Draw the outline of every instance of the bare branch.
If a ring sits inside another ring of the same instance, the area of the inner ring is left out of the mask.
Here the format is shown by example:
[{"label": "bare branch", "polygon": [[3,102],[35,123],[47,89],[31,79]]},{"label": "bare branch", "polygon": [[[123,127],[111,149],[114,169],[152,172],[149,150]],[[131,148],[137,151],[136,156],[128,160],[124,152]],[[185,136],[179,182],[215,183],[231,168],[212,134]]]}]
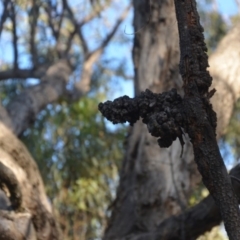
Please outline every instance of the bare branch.
[{"label": "bare branch", "polygon": [[110,5],[110,1],[104,5],[96,5],[98,6],[94,8],[94,11],[93,11],[87,16],[82,20],[81,21],[79,24],[79,27],[81,27],[92,20],[96,17]]},{"label": "bare branch", "polygon": [[[56,41],[58,41],[59,35],[60,32],[59,32],[60,26],[59,29],[57,30],[56,31],[53,21],[52,13],[53,9],[52,7],[52,3],[51,1],[47,1],[47,5],[44,6],[44,8],[48,16],[48,23],[52,31],[54,37]],[[61,20],[59,23],[59,27],[60,25],[61,27]]]},{"label": "bare branch", "polygon": [[39,17],[39,12],[40,6],[38,2],[39,1],[34,1],[31,10],[29,11],[29,15],[30,33],[30,49],[32,60],[33,65],[34,67],[37,66],[38,62],[37,49],[36,50],[35,40],[38,17]]},{"label": "bare branch", "polygon": [[1,80],[14,79],[14,78],[21,79],[34,78],[38,79],[42,77],[45,73],[47,68],[49,68],[46,66],[41,66],[43,67],[39,67],[36,69],[16,69],[18,70],[13,69],[4,71],[0,71],[0,82]]},{"label": "bare branch", "polygon": [[9,16],[9,8],[8,10],[9,6],[10,0],[4,0],[3,5],[3,11],[0,22],[0,37],[3,29],[3,26],[6,20]]},{"label": "bare branch", "polygon": [[75,91],[72,95],[73,100],[74,99],[78,99],[78,98],[89,90],[90,86],[91,77],[93,69],[93,66],[97,61],[103,52],[105,48],[112,38],[118,29],[120,25],[124,20],[126,18],[129,11],[131,7],[131,3],[123,12],[118,19],[115,24],[111,31],[106,37],[103,41],[98,48],[88,54],[83,64],[81,75],[81,81],[76,82],[75,87]]},{"label": "bare branch", "polygon": [[110,41],[118,29],[120,25],[125,19],[127,17],[128,13],[132,6],[133,5],[129,4],[120,16],[116,22],[112,30],[111,31],[106,37],[102,43],[93,53],[97,51],[101,51],[102,52],[103,50]]},{"label": "bare branch", "polygon": [[10,16],[12,21],[13,27],[12,33],[13,37],[13,43],[14,60],[14,69],[18,69],[18,48],[17,44],[18,40],[17,33],[16,16],[15,6],[13,2],[11,2],[11,14]]},{"label": "bare branch", "polygon": [[67,55],[69,52],[71,48],[72,42],[74,37],[77,32],[76,33],[76,29],[74,29],[69,35],[66,45],[66,49],[64,51],[64,56],[68,56]]},{"label": "bare branch", "polygon": [[[64,15],[64,10],[61,11],[60,16],[59,15],[57,12],[57,10],[56,6],[53,6],[52,1],[47,1],[47,5],[44,6],[44,8],[48,16],[48,23],[51,29],[56,42],[56,47],[55,47],[59,58],[63,57],[62,49],[60,49],[59,39],[62,23]],[[61,17],[60,18],[56,20],[57,17]]]},{"label": "bare branch", "polygon": [[213,110],[209,100],[210,96],[215,92],[208,90],[212,82],[212,78],[207,70],[208,64],[208,58],[206,53],[207,49],[204,42],[203,29],[200,24],[199,16],[196,7],[196,0],[183,1],[174,0],[179,31],[181,56],[180,61],[180,72],[184,83],[183,87],[185,95],[184,97],[185,113],[188,117],[187,123],[185,129],[188,133],[191,139],[193,146],[195,161],[198,165],[198,169],[202,176],[203,182],[211,194],[220,210],[228,235],[231,240],[240,239],[240,216],[237,198],[232,188],[230,177],[229,177],[218,147],[216,139],[216,129],[217,121],[216,114]]},{"label": "bare branch", "polygon": [[161,94],[153,94],[149,89],[132,99],[126,96],[116,99],[112,102],[108,101],[103,104],[99,103],[99,109],[105,117],[114,123],[114,124],[127,121],[132,125],[138,120],[140,115],[143,119],[143,123],[147,125],[149,131],[153,136],[158,137],[158,143],[160,147],[169,147],[176,138],[178,137],[182,145],[184,144],[182,137],[182,128],[189,135],[193,146],[195,161],[202,176],[205,185],[218,206],[228,234],[231,240],[235,240],[240,239],[240,217],[237,197],[233,190],[230,177],[229,177],[218,147],[216,139],[216,129],[217,121],[216,114],[213,110],[209,100],[213,96],[215,89],[209,91],[212,82],[212,78],[207,70],[208,65],[207,48],[204,42],[203,29],[200,24],[199,16],[196,7],[196,0],[191,0],[183,1],[175,0],[175,5],[180,41],[181,58],[180,59],[180,71],[183,81],[184,96],[183,100],[177,93],[175,89]]},{"label": "bare branch", "polygon": [[[4,123],[0,122],[0,141],[1,149],[0,147],[1,162],[6,166],[12,170],[18,181],[22,194],[22,209],[28,209],[27,213],[18,213],[15,218],[14,213],[9,216],[14,218],[13,219],[15,227],[22,233],[22,236],[29,235],[31,230],[30,227],[36,232],[38,238],[28,238],[31,239],[37,239],[56,240],[63,239],[59,236],[59,232],[52,214],[51,206],[47,198],[41,176],[37,165],[26,148],[16,136],[12,133],[10,129],[5,126]],[[2,211],[0,211],[0,217],[8,218],[8,215],[2,217]],[[0,228],[4,226],[1,218],[0,223]],[[9,238],[16,240],[21,238]],[[24,216],[26,221],[22,221]],[[32,222],[35,228],[33,228],[31,222]],[[11,222],[9,226],[11,228]],[[28,231],[22,231],[28,229]],[[19,226],[20,222],[22,225]]]},{"label": "bare branch", "polygon": [[67,0],[62,0],[63,6],[66,10],[68,12],[68,16],[74,26],[77,31],[77,32],[82,44],[83,50],[85,56],[88,55],[89,51],[88,47],[87,42],[85,39],[81,30],[81,25],[80,27],[76,19],[75,18],[73,13],[69,5],[68,4]]}]

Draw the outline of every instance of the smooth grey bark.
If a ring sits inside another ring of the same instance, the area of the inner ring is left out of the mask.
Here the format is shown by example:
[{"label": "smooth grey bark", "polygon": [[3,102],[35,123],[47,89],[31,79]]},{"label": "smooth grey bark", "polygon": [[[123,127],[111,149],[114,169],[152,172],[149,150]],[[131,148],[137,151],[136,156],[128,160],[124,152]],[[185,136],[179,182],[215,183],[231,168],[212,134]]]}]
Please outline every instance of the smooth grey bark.
[{"label": "smooth grey bark", "polygon": [[[200,177],[193,159],[192,148],[189,142],[184,147],[183,157],[181,159],[181,146],[177,140],[169,149],[160,149],[155,138],[151,137],[143,124],[139,122],[130,129],[126,153],[121,172],[120,183],[109,224],[105,234],[105,239],[112,239],[126,236],[131,233],[139,231],[153,232],[159,224],[172,215],[180,213],[186,209],[188,198],[194,188],[200,181]],[[178,72],[179,53],[177,27],[173,2],[169,0],[155,1],[151,3],[151,12],[145,10],[149,8],[147,1],[134,1],[134,23],[135,33],[133,52],[133,58],[135,69],[135,94],[148,88],[154,92],[162,92],[174,87],[181,91],[182,82]],[[239,28],[235,27],[223,40],[214,55],[209,59],[211,76],[213,76],[213,87],[217,88],[217,93],[211,100],[218,115],[218,125],[217,130],[218,138],[225,131],[231,115],[234,103],[239,96],[239,87],[234,87],[240,84],[240,77],[239,73],[240,65],[239,53],[240,49],[240,40]],[[226,67],[223,66],[231,56],[230,66]]]}]

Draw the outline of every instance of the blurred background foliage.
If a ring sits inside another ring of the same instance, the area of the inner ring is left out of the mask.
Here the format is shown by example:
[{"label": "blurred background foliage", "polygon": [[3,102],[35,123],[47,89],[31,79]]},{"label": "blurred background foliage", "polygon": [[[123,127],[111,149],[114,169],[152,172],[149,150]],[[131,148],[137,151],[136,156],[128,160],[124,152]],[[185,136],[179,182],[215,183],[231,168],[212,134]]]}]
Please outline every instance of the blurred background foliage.
[{"label": "blurred background foliage", "polygon": [[[98,103],[112,97],[121,86],[119,82],[131,78],[123,55],[118,59],[108,56],[108,50],[94,67],[91,84],[91,91],[78,102],[69,102],[65,99],[60,99],[57,103],[48,105],[46,109],[41,112],[31,128],[22,133],[21,139],[26,145],[37,162],[43,178],[49,198],[53,205],[64,235],[64,240],[77,239],[99,239],[104,231],[110,211],[110,206],[114,199],[118,178],[120,164],[124,154],[124,142],[127,132],[127,125],[113,127],[104,120],[97,110]],[[205,30],[206,40],[210,55],[215,50],[218,43],[231,27],[239,20],[239,16],[235,16],[230,19],[225,19],[219,12],[215,0],[199,1],[201,20]],[[221,141],[222,146],[229,150],[232,165],[240,159],[240,100],[235,109],[227,134]],[[48,25],[46,14],[41,8],[38,12],[41,16],[38,31],[38,47],[37,51],[41,51],[41,60],[44,65],[58,57],[54,46],[55,42],[50,37],[48,29],[44,26]],[[85,27],[85,31],[89,31],[88,35],[90,44],[93,48],[104,35],[111,21],[102,10],[96,18]],[[35,85],[36,80],[30,79],[23,81],[15,79],[0,82],[1,91],[0,95],[4,105],[19,92],[27,86]],[[75,63],[76,68],[72,77],[72,82],[80,75],[78,67],[82,62],[81,41],[74,39],[72,45],[72,59]],[[89,1],[87,6],[82,6],[77,14],[81,13],[84,8],[84,13],[91,13],[92,9],[105,8],[111,5],[111,1],[96,1]],[[26,37],[24,28],[18,29],[20,38],[20,48],[24,57],[24,64],[28,64],[27,58],[29,50],[25,43]],[[207,195],[205,188],[201,185],[194,193],[190,199],[189,206],[194,205]],[[131,45],[129,36],[116,34],[110,48],[120,47],[126,44]],[[31,9],[27,1],[17,1],[19,14],[25,22]],[[202,236],[198,240],[225,239],[217,227],[210,232]],[[70,22],[64,21],[65,27],[59,47],[64,47],[65,36],[71,34],[72,27]],[[9,61],[2,62],[2,68],[8,68]],[[107,14],[113,15],[117,9],[113,7]],[[59,20],[60,16],[54,16],[55,25]],[[74,11],[80,6],[72,4]],[[8,29],[3,29],[7,35]],[[7,28],[12,27],[10,23]],[[29,21],[34,20],[29,17]]]},{"label": "blurred background foliage", "polygon": [[51,105],[41,113],[33,128],[28,130],[23,134],[22,139],[28,147],[36,160],[38,164],[42,174],[48,194],[54,206],[65,236],[73,237],[82,236],[83,239],[91,239],[101,234],[106,224],[106,215],[109,204],[113,201],[118,175],[119,164],[123,154],[123,143],[126,130],[124,126],[117,129],[108,129],[105,121],[98,111],[97,107],[101,98],[97,96],[86,96],[80,101],[69,104],[64,101],[60,104]]}]

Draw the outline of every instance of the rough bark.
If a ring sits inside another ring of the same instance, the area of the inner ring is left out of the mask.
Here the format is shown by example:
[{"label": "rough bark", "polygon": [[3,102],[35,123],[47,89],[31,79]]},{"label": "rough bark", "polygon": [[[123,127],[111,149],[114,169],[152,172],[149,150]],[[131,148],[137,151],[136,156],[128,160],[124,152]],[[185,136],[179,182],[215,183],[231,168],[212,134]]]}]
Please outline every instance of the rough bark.
[{"label": "rough bark", "polygon": [[217,120],[216,115],[209,101],[215,91],[208,91],[212,83],[212,78],[207,70],[208,64],[208,57],[206,53],[206,46],[204,42],[203,32],[196,6],[196,0],[190,0],[183,2],[174,0],[175,4],[180,40],[180,50],[181,54],[180,63],[180,71],[183,81],[184,97],[183,102],[185,114],[184,114],[187,119],[184,129],[190,136],[194,152],[194,159],[197,164],[198,169],[201,174],[203,182],[211,194],[220,210],[223,221],[230,240],[235,240],[240,239],[240,215],[237,197],[232,187],[231,181],[229,177],[218,147],[216,139],[216,132]]},{"label": "rough bark", "polygon": [[[191,239],[195,239],[201,235],[205,232],[211,230],[211,228],[219,224],[222,220],[221,215],[219,209],[216,205],[212,197],[210,195],[204,199],[193,207],[187,210],[178,216],[174,215],[165,220],[160,224],[156,228],[154,232],[137,232],[127,236],[128,240],[142,240],[146,239],[151,240],[155,240],[159,239],[164,240],[174,240]],[[232,184],[234,189],[238,196],[238,200],[240,203],[240,185],[239,181],[240,177],[240,165],[236,165],[230,172],[230,176],[232,177]],[[118,240],[126,238],[117,238]]]},{"label": "rough bark", "polygon": [[[177,140],[169,149],[160,149],[155,139],[151,137],[142,123],[138,122],[134,127],[130,129],[126,154],[122,168],[120,182],[116,199],[113,205],[113,212],[105,235],[105,239],[128,235],[131,232],[144,230],[149,231],[153,231],[159,223],[173,214],[177,214],[185,209],[188,197],[192,190],[200,180],[200,178],[193,160],[193,156],[190,143],[185,144],[182,158],[180,158],[181,150],[181,146]],[[134,41],[133,56],[135,71],[135,92],[138,93],[148,88],[155,92],[160,92],[168,90],[173,87],[179,88],[182,83],[178,73],[179,52],[178,47],[177,26],[174,11],[173,1],[155,1],[151,7],[151,14],[145,10],[150,8],[145,1],[134,1],[134,25],[136,33]],[[220,44],[215,54],[209,59],[210,65],[210,70],[213,77],[213,86],[218,90],[212,99],[213,105],[218,115],[218,125],[217,130],[218,138],[224,131],[229,121],[234,103],[239,96],[238,88],[233,87],[233,79],[235,84],[240,83],[240,78],[238,72],[240,68],[240,61],[239,57],[240,41],[239,29],[237,26],[226,36]],[[232,66],[227,68],[223,66],[231,56]],[[219,101],[222,97],[224,93],[224,101]],[[148,18],[149,22],[145,23]],[[232,76],[231,80],[228,76]]]},{"label": "rough bark", "polygon": [[[46,196],[44,186],[37,166],[25,147],[16,137],[11,131],[6,128],[4,124],[0,123],[0,158],[2,163],[1,167],[4,163],[4,168],[8,168],[14,175],[17,181],[22,196],[21,200],[21,204],[18,208],[18,213],[14,214],[7,213],[3,216],[1,216],[2,227],[7,226],[8,223],[4,221],[12,221],[14,222],[19,220],[22,225],[17,228],[20,232],[29,225],[29,228],[33,224],[36,234],[31,234],[35,237],[28,239],[59,239],[59,234],[56,222],[53,217],[50,204]],[[12,185],[7,185],[10,189],[9,191],[11,195],[10,199],[11,203],[9,210],[15,210],[16,206],[13,206],[12,195]],[[11,219],[9,220],[3,218],[9,214]],[[8,239],[25,239],[16,237]],[[14,230],[12,234],[10,229],[9,229],[9,235],[14,234]],[[9,222],[10,226],[12,226]]]}]

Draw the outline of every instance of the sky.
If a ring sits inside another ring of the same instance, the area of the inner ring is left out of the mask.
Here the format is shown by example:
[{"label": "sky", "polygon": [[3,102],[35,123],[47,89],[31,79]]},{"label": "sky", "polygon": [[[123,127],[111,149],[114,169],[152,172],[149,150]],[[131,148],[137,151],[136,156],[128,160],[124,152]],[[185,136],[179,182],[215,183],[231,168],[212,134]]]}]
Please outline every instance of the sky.
[{"label": "sky", "polygon": [[230,15],[234,15],[238,13],[238,9],[235,1],[233,0],[219,0],[217,1],[218,3],[219,11],[224,15],[228,16]]},{"label": "sky", "polygon": [[[122,59],[126,66],[128,76],[134,76],[133,70],[132,57],[132,45],[134,34],[134,30],[132,26],[133,11],[132,10],[128,17],[120,27],[118,31],[118,35],[124,37],[122,38],[128,39],[128,44],[124,43],[110,44],[105,51],[105,53],[109,58]],[[121,78],[116,76],[114,77],[115,82],[120,83],[113,86],[116,88],[114,94],[109,96],[109,100],[113,100],[115,98],[123,95],[127,95],[131,97],[134,95],[133,88],[133,81],[127,80],[129,81],[125,81]],[[218,9],[223,15],[227,19],[229,19],[229,16],[237,14],[238,10],[235,0],[216,0]],[[8,43],[4,42],[0,42],[0,66],[1,64],[1,56],[4,56],[10,62],[12,58],[12,51],[10,41]],[[128,2],[128,0],[120,0],[115,2],[117,4],[126,5]],[[112,22],[115,22],[116,18],[116,12],[112,12]],[[73,4],[79,2],[76,0],[69,1]],[[106,12],[108,18],[111,12]],[[86,29],[86,36],[89,31],[90,30]],[[204,0],[197,0],[198,2],[202,2]],[[1,3],[0,5],[0,15],[1,13]],[[22,61],[26,63],[28,61]]]},{"label": "sky", "polygon": [[[223,15],[226,20],[229,20],[230,16],[237,14],[239,10],[238,9],[235,0],[216,0],[218,9]],[[131,81],[124,81],[119,89],[114,95],[110,96],[109,100],[113,100],[113,99],[122,95],[127,95],[131,97],[133,97],[134,94],[133,89],[133,82]],[[119,31],[122,31],[129,39],[133,39],[134,35],[127,33],[133,33],[134,31],[132,25],[132,21],[133,13],[131,13],[127,20],[121,26]],[[133,70],[133,68],[131,52],[131,49],[125,49],[122,53],[126,55],[122,56],[126,59],[129,71],[129,75],[133,74],[132,68]],[[109,53],[114,55],[116,54],[121,56],[121,51],[117,51],[114,49],[109,48],[111,49],[108,49]],[[202,0],[197,0],[197,2],[204,1]]]}]

